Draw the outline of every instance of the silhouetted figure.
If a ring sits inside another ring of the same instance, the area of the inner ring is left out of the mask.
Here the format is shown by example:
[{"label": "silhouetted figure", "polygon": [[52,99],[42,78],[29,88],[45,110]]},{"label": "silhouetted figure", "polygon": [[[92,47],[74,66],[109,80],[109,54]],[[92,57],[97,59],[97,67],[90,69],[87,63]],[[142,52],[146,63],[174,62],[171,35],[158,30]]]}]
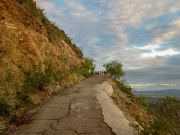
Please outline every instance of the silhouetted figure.
[{"label": "silhouetted figure", "polygon": [[97,75],[99,75],[99,71],[97,71]]},{"label": "silhouetted figure", "polygon": [[101,74],[102,75],[104,75],[104,71],[102,69]]},{"label": "silhouetted figure", "polygon": [[107,72],[103,70],[99,70],[101,71],[95,71],[95,75],[105,75]]}]

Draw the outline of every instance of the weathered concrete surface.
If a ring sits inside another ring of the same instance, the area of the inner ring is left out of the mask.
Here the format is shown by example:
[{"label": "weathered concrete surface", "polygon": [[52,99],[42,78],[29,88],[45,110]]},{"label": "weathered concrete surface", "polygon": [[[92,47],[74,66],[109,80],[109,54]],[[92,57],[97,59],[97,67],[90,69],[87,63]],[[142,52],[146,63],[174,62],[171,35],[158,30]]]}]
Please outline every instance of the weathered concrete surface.
[{"label": "weathered concrete surface", "polygon": [[[116,135],[113,132],[111,127],[104,121],[104,117],[102,113],[102,109],[97,97],[97,91],[104,91],[98,88],[99,84],[100,84],[106,80],[105,77],[94,76],[81,82],[66,90],[62,94],[61,92],[55,96],[51,98],[44,104],[40,108],[36,114],[32,117],[33,121],[30,124],[24,125],[16,130],[16,132],[12,135]],[[126,134],[121,134],[124,135]]]},{"label": "weathered concrete surface", "polygon": [[110,82],[103,82],[103,84],[97,85],[96,84],[97,93],[97,97],[102,108],[102,113],[104,117],[104,121],[111,127],[113,132],[117,135],[133,135],[137,134],[134,128],[133,128],[128,125],[130,124],[126,117],[125,117],[123,113],[114,103],[111,97],[113,93],[113,89],[111,84],[108,83]]}]

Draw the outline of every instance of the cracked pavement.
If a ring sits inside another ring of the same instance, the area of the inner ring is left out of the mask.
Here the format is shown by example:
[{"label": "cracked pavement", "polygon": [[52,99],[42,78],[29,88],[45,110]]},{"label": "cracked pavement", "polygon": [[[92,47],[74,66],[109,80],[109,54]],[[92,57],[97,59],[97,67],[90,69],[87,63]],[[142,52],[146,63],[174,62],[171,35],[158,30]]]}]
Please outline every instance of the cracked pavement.
[{"label": "cracked pavement", "polygon": [[100,84],[106,80],[105,77],[95,76],[83,81],[67,89],[62,93],[60,92],[46,101],[38,110],[34,115],[31,122],[18,128],[13,135],[115,135],[110,127],[104,122],[104,118],[102,114],[102,109],[100,103],[99,103],[96,95],[96,91],[93,86]]}]

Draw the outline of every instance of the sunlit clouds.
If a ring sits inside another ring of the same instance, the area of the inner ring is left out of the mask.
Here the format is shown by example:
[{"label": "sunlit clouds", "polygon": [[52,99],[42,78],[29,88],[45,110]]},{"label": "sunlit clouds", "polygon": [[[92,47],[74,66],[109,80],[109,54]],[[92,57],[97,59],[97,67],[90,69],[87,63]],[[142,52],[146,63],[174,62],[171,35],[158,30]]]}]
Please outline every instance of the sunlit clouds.
[{"label": "sunlit clouds", "polygon": [[[131,75],[127,74],[127,79],[132,83],[138,83],[137,78],[142,78],[137,70],[141,68],[143,73],[148,69],[152,69],[149,73],[153,72],[157,73],[159,68],[164,71],[161,78],[154,77],[153,79],[150,74],[146,76],[149,84],[155,82],[157,78],[159,83],[164,84],[169,83],[168,81],[163,79],[163,77],[170,75],[174,80],[175,78],[176,82],[180,81],[178,75],[180,76],[180,14],[180,0],[147,0],[149,1],[141,0],[70,0],[36,0],[38,6],[45,10],[45,12],[50,20],[52,21],[67,33],[78,46],[82,47],[86,56],[93,57],[96,61],[97,69],[102,69],[102,65],[107,62],[114,60],[120,61],[124,66],[125,70],[131,70],[131,73],[136,74],[135,78],[131,77]],[[168,73],[173,70],[178,73],[173,77],[174,74],[171,75]],[[142,79],[138,80],[144,83]],[[163,88],[166,88],[165,84]]]}]

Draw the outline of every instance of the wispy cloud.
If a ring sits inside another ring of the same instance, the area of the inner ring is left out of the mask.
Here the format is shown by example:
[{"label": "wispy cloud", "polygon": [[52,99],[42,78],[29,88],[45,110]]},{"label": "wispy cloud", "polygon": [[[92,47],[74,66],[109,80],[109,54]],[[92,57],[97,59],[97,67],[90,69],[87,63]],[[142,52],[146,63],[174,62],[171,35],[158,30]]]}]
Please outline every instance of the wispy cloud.
[{"label": "wispy cloud", "polygon": [[131,84],[131,85],[134,89],[135,90],[139,90],[143,91],[150,90],[163,90],[164,88],[168,89],[179,88],[180,86],[179,84],[175,83],[138,83],[136,84]]},{"label": "wispy cloud", "polygon": [[[96,60],[97,69],[101,69],[103,64],[109,61],[117,59],[123,63],[125,69],[134,69],[134,71],[144,68],[150,69],[148,68],[170,67],[170,63],[169,60],[174,61],[176,58],[176,65],[180,67],[180,59],[178,59],[180,51],[180,30],[179,32],[180,26],[180,1],[178,0],[133,0],[98,0],[100,1],[92,0],[36,0],[38,5],[43,8],[50,19],[67,32],[76,44],[83,48],[86,55],[92,57]],[[180,69],[173,69],[178,73]],[[167,72],[171,69],[168,68]],[[135,77],[134,81],[136,81]]]},{"label": "wispy cloud", "polygon": [[158,51],[153,51],[149,53],[145,53],[141,55],[143,58],[149,57],[156,58],[157,56],[161,57],[166,56],[171,56],[175,55],[180,54],[180,52],[176,51],[172,49],[166,49],[168,50]]}]

